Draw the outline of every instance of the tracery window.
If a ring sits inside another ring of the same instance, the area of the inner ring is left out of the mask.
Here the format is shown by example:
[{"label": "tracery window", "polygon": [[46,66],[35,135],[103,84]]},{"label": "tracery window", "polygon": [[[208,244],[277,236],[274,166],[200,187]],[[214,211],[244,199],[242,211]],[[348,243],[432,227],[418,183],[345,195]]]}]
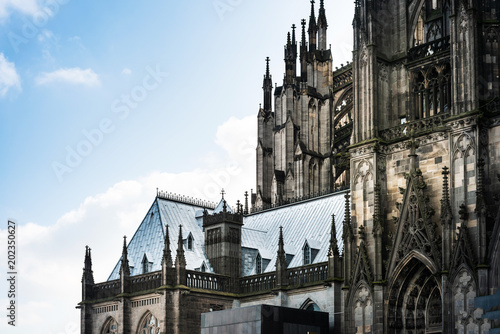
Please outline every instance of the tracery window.
[{"label": "tracery window", "polygon": [[373,317],[373,307],[371,295],[370,291],[365,287],[363,286],[358,289],[355,296],[354,307],[354,325],[356,330],[356,334],[367,334],[372,333]]},{"label": "tracery window", "polygon": [[118,332],[118,323],[112,318],[110,318],[106,323],[103,329],[102,333],[105,334],[117,334]]},{"label": "tracery window", "polygon": [[426,0],[426,1],[421,8],[419,13],[416,18],[416,22],[414,27],[413,40],[413,47],[439,40],[449,35],[449,15],[450,17],[449,1]]},{"label": "tracery window", "polygon": [[143,320],[139,333],[142,334],[159,334],[161,333],[160,328],[160,324],[159,320],[150,313],[143,319]]},{"label": "tracery window", "polygon": [[436,115],[436,114],[449,111],[451,104],[451,72],[449,62],[435,66],[431,66],[426,68],[420,68],[412,73],[413,95],[413,113],[415,119],[420,119]]},{"label": "tracery window", "polygon": [[310,311],[315,311],[319,312],[320,310],[320,309],[317,304],[313,303],[309,304],[305,309],[305,310]]}]

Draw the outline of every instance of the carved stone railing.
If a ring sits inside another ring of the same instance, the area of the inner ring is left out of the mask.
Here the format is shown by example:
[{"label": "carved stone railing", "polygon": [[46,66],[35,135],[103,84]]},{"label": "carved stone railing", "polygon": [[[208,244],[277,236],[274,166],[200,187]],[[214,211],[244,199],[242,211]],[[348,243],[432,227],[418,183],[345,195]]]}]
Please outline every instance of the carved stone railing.
[{"label": "carved stone railing", "polygon": [[426,57],[431,56],[439,52],[447,50],[450,48],[450,35],[445,37],[441,38],[428,43],[422,44],[408,50],[408,56],[411,61]]},{"label": "carved stone railing", "polygon": [[328,277],[328,263],[326,262],[295,268],[287,270],[288,282],[289,286],[297,286],[310,283],[315,283],[325,281]]},{"label": "carved stone railing", "polygon": [[276,287],[276,272],[269,273],[261,274],[250,276],[244,277],[240,279],[240,293],[253,293],[271,290]]},{"label": "carved stone railing", "polygon": [[161,286],[162,280],[162,276],[161,271],[157,271],[149,273],[131,277],[131,292],[136,292],[155,289]]},{"label": "carved stone railing", "polygon": [[450,113],[441,113],[434,116],[428,117],[420,120],[412,121],[397,126],[380,132],[381,138],[387,141],[390,141],[407,138],[413,133],[413,135],[417,135],[421,133],[434,130],[440,127],[444,127],[447,119],[450,117]]},{"label": "carved stone railing", "polygon": [[408,52],[408,56],[410,61],[416,60],[422,58],[436,54],[436,53],[450,49],[450,36],[448,36],[411,48]]},{"label": "carved stone railing", "polygon": [[[277,287],[277,276],[275,271],[267,273],[244,277],[234,280],[228,276],[190,270],[186,270],[186,284],[188,288],[212,291],[232,293],[256,293],[270,291]],[[286,276],[289,286],[300,286],[305,284],[320,283],[328,278],[328,262],[324,262],[290,269],[286,270]],[[162,285],[162,275],[161,271],[157,271],[150,273],[130,277],[130,293],[157,289]],[[121,287],[120,280],[106,282],[97,284],[94,287],[95,299],[102,299],[116,296],[121,293]]]},{"label": "carved stone railing", "polygon": [[223,292],[231,292],[230,277],[226,276],[209,273],[195,271],[191,271],[187,270],[187,287],[192,288],[207,290]]},{"label": "carved stone railing", "polygon": [[112,280],[114,281],[110,281],[94,285],[94,293],[96,297],[96,299],[101,299],[115,296],[119,294],[121,290],[120,280]]}]

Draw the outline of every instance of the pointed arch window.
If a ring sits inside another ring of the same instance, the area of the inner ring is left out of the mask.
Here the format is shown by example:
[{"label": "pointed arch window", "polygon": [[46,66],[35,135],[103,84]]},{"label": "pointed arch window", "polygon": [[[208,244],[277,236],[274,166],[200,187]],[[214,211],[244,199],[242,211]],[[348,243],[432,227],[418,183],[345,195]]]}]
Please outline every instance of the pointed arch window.
[{"label": "pointed arch window", "polygon": [[161,333],[160,328],[160,324],[159,320],[150,313],[149,314],[145,316],[140,326],[139,334],[159,334]]},{"label": "pointed arch window", "polygon": [[118,332],[118,323],[112,318],[110,318],[104,325],[102,333],[105,334],[117,334]]},{"label": "pointed arch window", "polygon": [[259,252],[256,257],[256,274],[261,274],[262,272],[262,258]]},{"label": "pointed arch window", "polygon": [[187,249],[189,250],[193,250],[194,239],[191,233],[189,233],[187,240]]},{"label": "pointed arch window", "polygon": [[309,304],[305,309],[305,310],[310,311],[314,311],[319,312],[320,310],[320,309],[317,304],[313,303]]},{"label": "pointed arch window", "polygon": [[311,250],[307,242],[305,243],[303,250],[303,264],[306,265],[311,263]]}]

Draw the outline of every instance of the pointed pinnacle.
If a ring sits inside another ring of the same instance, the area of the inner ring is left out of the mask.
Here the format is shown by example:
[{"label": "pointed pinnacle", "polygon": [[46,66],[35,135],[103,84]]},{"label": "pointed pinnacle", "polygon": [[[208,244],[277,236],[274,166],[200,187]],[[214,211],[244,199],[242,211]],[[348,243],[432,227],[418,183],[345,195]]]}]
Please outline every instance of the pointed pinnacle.
[{"label": "pointed pinnacle", "polygon": [[178,244],[178,250],[181,249],[183,249],[183,242],[182,229],[182,225],[179,225],[179,229]]}]

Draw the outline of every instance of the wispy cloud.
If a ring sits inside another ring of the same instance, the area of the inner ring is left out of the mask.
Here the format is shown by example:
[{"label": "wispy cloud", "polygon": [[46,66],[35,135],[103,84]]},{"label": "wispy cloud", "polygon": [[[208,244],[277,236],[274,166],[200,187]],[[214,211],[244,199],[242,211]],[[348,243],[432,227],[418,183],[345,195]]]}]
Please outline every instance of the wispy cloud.
[{"label": "wispy cloud", "polygon": [[43,85],[58,82],[73,84],[77,84],[89,86],[99,86],[100,84],[99,76],[90,68],[84,70],[78,67],[75,68],[59,69],[53,72],[46,73],[42,73],[37,77],[35,79],[36,84]]},{"label": "wispy cloud", "polygon": [[128,68],[124,68],[121,73],[124,75],[129,75],[133,72]]},{"label": "wispy cloud", "polygon": [[21,87],[20,78],[16,70],[14,62],[9,62],[5,57],[3,53],[0,53],[0,98],[4,97],[11,88],[14,88],[20,91]]},{"label": "wispy cloud", "polygon": [[12,12],[16,11],[20,12],[24,14],[33,15],[40,10],[40,0],[0,0],[0,19],[4,19],[8,17]]},{"label": "wispy cloud", "polygon": [[[111,186],[104,192],[87,197],[78,207],[64,214],[53,225],[45,226],[34,223],[22,224],[19,233],[19,246],[22,251],[23,260],[19,264],[20,277],[19,286],[23,287],[23,293],[18,302],[23,306],[24,321],[20,322],[19,331],[23,333],[33,332],[35,329],[42,333],[61,332],[66,326],[79,323],[79,312],[74,307],[81,297],[81,279],[85,243],[93,248],[93,268],[96,282],[105,281],[120,257],[122,244],[122,235],[132,236],[154,199],[157,187],[163,190],[208,200],[219,201],[221,187],[227,190],[226,198],[233,206],[237,199],[243,199],[243,192],[251,187],[255,178],[254,164],[248,164],[247,160],[254,158],[255,151],[248,148],[255,146],[256,123],[252,115],[243,119],[231,118],[218,128],[215,140],[223,151],[215,168],[204,168],[179,173],[155,172],[137,179],[121,181]],[[0,333],[10,332],[6,322],[0,322]],[[7,240],[7,231],[0,226],[0,240]],[[0,258],[6,258],[6,247],[0,247]],[[46,321],[55,311],[59,312],[57,318],[50,322]],[[248,143],[248,147],[230,144],[230,141]],[[0,296],[0,305],[7,305],[7,298]],[[0,272],[6,272],[5,262],[0,262]],[[228,157],[233,161],[231,165],[223,166]],[[70,334],[74,331],[65,331]]]}]

